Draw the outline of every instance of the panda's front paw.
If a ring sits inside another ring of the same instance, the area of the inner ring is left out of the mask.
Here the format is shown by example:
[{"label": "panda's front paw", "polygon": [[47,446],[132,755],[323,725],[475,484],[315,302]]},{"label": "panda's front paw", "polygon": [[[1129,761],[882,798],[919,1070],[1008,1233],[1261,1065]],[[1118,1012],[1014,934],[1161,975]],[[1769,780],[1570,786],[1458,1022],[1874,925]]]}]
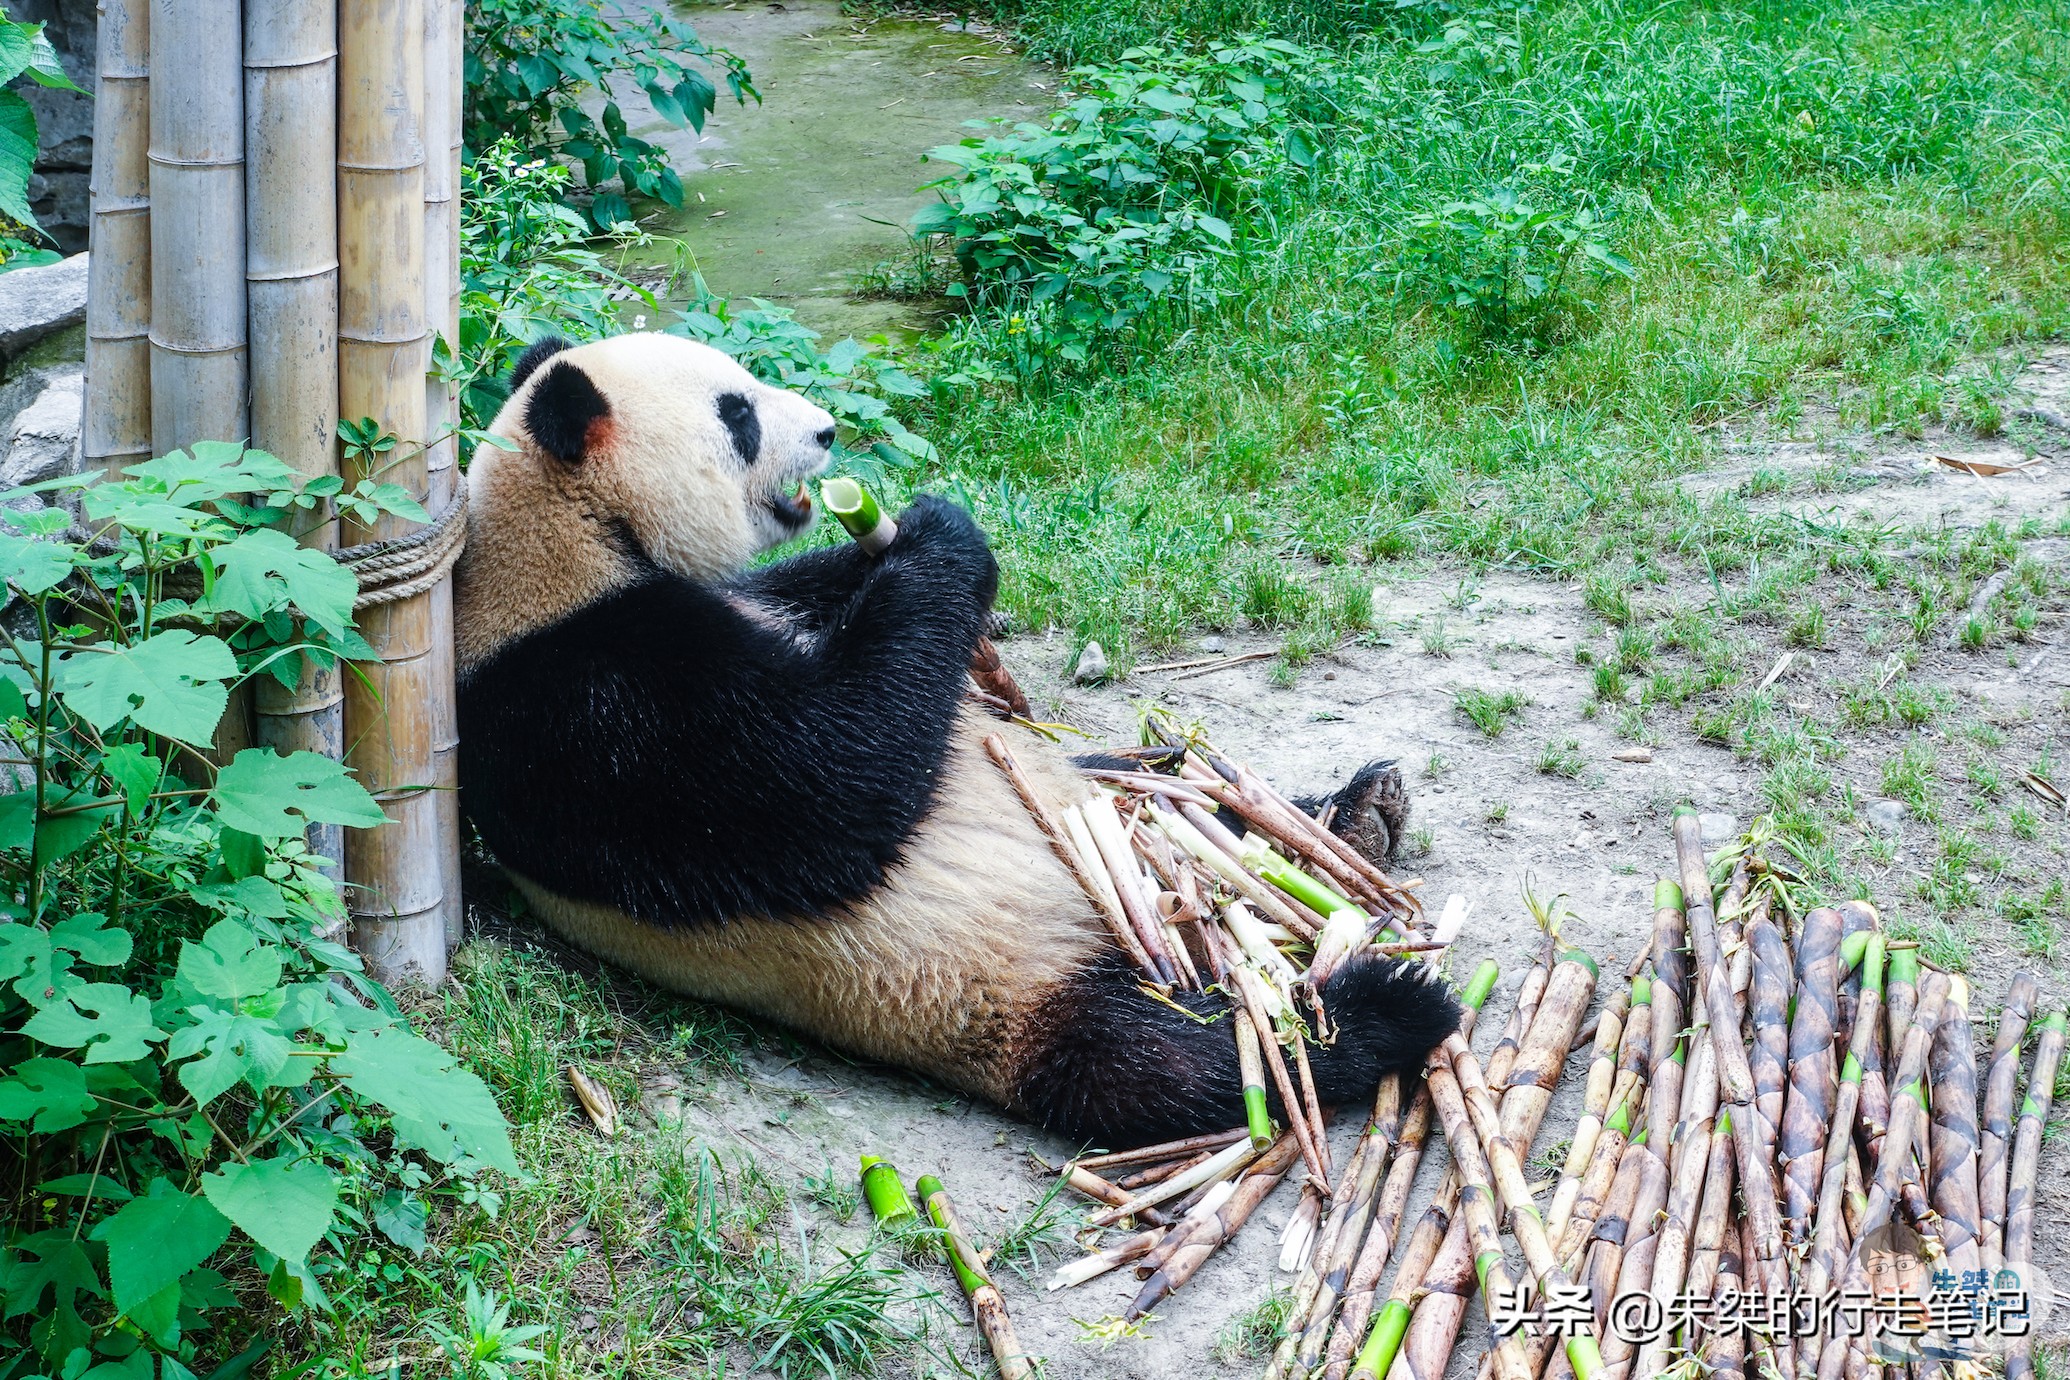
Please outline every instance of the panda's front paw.
[{"label": "panda's front paw", "polygon": [[890,554],[918,558],[917,568],[952,571],[960,587],[974,595],[980,609],[989,608],[997,591],[998,569],[984,534],[967,511],[951,501],[930,494],[917,498],[898,518],[899,534]]}]

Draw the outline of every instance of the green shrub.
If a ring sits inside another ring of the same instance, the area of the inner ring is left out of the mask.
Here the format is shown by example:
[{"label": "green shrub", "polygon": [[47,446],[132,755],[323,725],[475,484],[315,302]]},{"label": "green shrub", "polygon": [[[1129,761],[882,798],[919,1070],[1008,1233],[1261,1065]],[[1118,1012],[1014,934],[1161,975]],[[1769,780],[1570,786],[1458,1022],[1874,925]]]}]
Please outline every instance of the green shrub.
[{"label": "green shrub", "polygon": [[1083,364],[1102,343],[1130,334],[1156,312],[1182,316],[1220,301],[1217,267],[1236,252],[1237,239],[1267,179],[1316,163],[1315,123],[1338,71],[1329,56],[1278,40],[1245,40],[1189,54],[1154,48],[1130,49],[1114,65],[1074,69],[1067,101],[1049,120],[931,150],[930,156],[962,170],[932,185],[943,197],[915,222],[919,235],[942,237],[953,247],[963,278],[949,290],[996,319],[983,351],[1028,367],[1055,359]]},{"label": "green shrub", "polygon": [[29,204],[28,189],[38,147],[38,128],[34,112],[18,90],[8,89],[23,78],[43,87],[75,91],[79,90],[64,73],[40,23],[28,24],[13,21],[0,7],[0,267],[16,267],[52,258],[51,252],[35,250],[27,242],[7,233],[7,221],[34,232],[38,226]]},{"label": "green shrub", "polygon": [[[471,0],[466,9],[464,140],[469,149],[484,150],[507,138],[517,141],[526,161],[560,156],[580,164],[587,188],[598,193],[592,208],[595,224],[602,229],[628,217],[625,196],[600,190],[616,180],[624,191],[681,206],[683,189],[662,148],[632,135],[616,98],[616,82],[643,90],[657,115],[672,125],[700,130],[718,95],[708,70],[721,74],[735,100],[758,99],[745,65],[737,56],[704,43],[688,23],[657,10],[626,14],[597,0]],[[583,99],[592,90],[603,97],[601,108],[592,113]]]},{"label": "green shrub", "polygon": [[0,721],[10,793],[0,795],[0,1123],[10,1195],[0,1226],[0,1374],[161,1376],[176,1380],[262,1355],[277,1324],[227,1325],[240,1311],[326,1308],[325,1279],[372,1229],[420,1248],[425,1197],[459,1189],[492,1206],[495,1196],[471,1184],[479,1169],[517,1170],[503,1118],[487,1088],[440,1047],[411,1032],[391,999],[329,935],[344,917],[337,891],[304,841],[310,823],[379,826],[383,810],[337,761],[249,748],[218,769],[203,759],[235,684],[266,673],[293,684],[303,664],[372,655],[352,627],[353,575],[294,539],[327,497],[423,519],[394,486],[302,480],[278,459],[231,444],[205,443],[126,469],[118,480],[61,479],[1,496],[77,489],[85,531],[59,508],[9,513],[0,534],[0,576],[21,604],[0,647]]}]

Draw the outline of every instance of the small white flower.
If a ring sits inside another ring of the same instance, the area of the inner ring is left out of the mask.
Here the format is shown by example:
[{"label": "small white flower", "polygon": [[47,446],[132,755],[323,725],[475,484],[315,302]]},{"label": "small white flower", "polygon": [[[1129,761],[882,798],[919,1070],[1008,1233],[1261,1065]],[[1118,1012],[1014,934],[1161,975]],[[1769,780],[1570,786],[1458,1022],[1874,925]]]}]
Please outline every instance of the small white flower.
[{"label": "small white flower", "polygon": [[636,314],[634,321],[634,326],[635,330],[645,330],[647,323],[647,317],[643,314]]}]

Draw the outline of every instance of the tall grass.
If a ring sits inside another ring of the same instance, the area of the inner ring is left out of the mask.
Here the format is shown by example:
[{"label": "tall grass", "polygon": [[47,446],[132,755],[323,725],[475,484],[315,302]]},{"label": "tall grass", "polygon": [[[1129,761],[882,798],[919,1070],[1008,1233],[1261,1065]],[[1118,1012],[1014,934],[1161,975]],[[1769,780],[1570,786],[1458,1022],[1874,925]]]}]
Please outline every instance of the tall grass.
[{"label": "tall grass", "polygon": [[[932,424],[950,480],[1003,546],[1004,600],[1022,626],[1123,627],[1153,646],[1238,619],[1264,557],[1311,581],[1317,565],[1361,565],[1439,553],[1570,576],[1606,558],[1672,561],[1772,541],[1735,498],[1698,502],[1665,482],[1706,462],[1724,427],[1829,425],[1911,433],[1940,422],[1968,426],[2009,371],[1999,356],[2070,325],[2070,53],[2060,5],[1812,2],[1714,6],[1569,0],[1539,10],[1299,6],[1276,13],[1283,29],[1350,33],[1356,71],[1320,163],[1268,187],[1221,310],[1191,319],[1110,375],[1027,392],[966,390],[944,395]],[[1418,217],[1499,187],[1601,218],[1634,275],[1582,274],[1553,327],[1526,344],[1491,337],[1413,280],[1405,250]],[[1215,6],[1059,4],[1029,4],[1019,22],[1063,53],[1100,54],[1109,32],[1135,40],[1226,20]]]}]

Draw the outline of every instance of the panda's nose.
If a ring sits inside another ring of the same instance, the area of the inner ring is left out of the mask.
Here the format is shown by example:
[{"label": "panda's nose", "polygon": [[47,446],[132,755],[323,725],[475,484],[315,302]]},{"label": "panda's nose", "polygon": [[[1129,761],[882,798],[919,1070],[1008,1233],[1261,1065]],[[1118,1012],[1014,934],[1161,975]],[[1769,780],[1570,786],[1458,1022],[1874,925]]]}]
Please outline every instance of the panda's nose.
[{"label": "panda's nose", "polygon": [[830,449],[836,437],[834,426],[828,426],[815,433],[813,440],[823,449]]}]

